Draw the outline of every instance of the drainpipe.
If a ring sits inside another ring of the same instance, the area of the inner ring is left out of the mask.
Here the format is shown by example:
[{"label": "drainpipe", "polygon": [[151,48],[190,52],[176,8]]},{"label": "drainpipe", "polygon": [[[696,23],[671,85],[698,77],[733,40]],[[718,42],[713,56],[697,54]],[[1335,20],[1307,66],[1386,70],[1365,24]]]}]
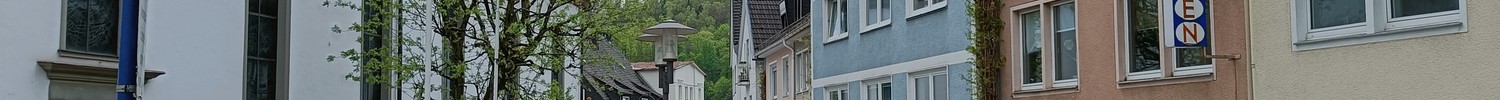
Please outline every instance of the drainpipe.
[{"label": "drainpipe", "polygon": [[134,96],[136,91],[137,67],[137,47],[138,25],[137,27],[139,11],[139,0],[121,0],[120,5],[120,13],[119,36],[118,57],[119,61],[118,65],[119,69],[117,73],[117,85],[115,88],[115,92],[117,92],[117,100],[137,100]]}]

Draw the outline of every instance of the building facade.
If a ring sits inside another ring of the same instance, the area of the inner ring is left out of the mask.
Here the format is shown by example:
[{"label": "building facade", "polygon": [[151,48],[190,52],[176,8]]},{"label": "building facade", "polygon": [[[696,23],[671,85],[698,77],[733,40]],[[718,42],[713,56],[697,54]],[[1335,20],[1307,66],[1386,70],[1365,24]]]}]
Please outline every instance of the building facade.
[{"label": "building facade", "polygon": [[[706,79],[705,74],[697,64],[690,61],[679,61],[674,63],[673,82],[665,86],[671,86],[671,93],[666,96],[675,100],[692,100],[704,98],[704,93]],[[632,69],[641,77],[645,80],[660,80],[661,76],[661,69],[657,67],[655,62],[636,62],[631,64]],[[661,91],[660,85],[659,81],[646,81],[651,88],[657,91]]]},{"label": "building facade", "polygon": [[[1243,0],[1169,0],[1010,0],[1004,2],[1009,12],[1005,12],[1006,22],[1003,46],[1006,50],[1006,58],[1001,96],[1013,99],[1093,100],[1104,99],[1147,100],[1232,100],[1248,99],[1247,62],[1242,56],[1247,54],[1245,18]],[[1191,37],[1195,35],[1207,35],[1202,37]],[[1186,38],[1177,34],[1185,34]]]},{"label": "building facade", "polygon": [[1347,1],[1325,0],[1253,0],[1247,4],[1254,12],[1245,12],[1255,16],[1249,18],[1251,51],[1253,98],[1258,99],[1485,99],[1498,98],[1491,93],[1500,92],[1500,86],[1490,85],[1499,82],[1494,76],[1500,56],[1493,52],[1500,48],[1496,43],[1500,43],[1500,29],[1485,27],[1498,25],[1500,13],[1494,12],[1500,1],[1486,0],[1355,0]]},{"label": "building facade", "polygon": [[967,14],[968,1],[964,0],[813,0],[811,4],[810,23],[810,48],[813,53],[812,74],[813,79],[811,83],[813,100],[965,100],[972,99],[969,91],[971,85],[964,81],[973,67],[969,60],[974,57],[964,49],[971,43],[967,36],[973,31],[969,24],[972,20]]},{"label": "building facade", "polygon": [[[360,83],[344,78],[353,68],[348,60],[325,61],[328,55],[360,46],[356,41],[360,34],[341,34],[330,31],[328,27],[361,21],[360,11],[323,6],[323,1],[276,0],[163,1],[144,0],[140,3],[139,68],[147,74],[141,79],[137,94],[144,99],[186,100],[239,99],[308,99],[312,100],[361,99]],[[30,100],[59,99],[114,99],[115,72],[118,64],[117,53],[119,14],[119,0],[15,0],[0,4],[0,30],[6,30],[0,37],[0,45],[7,46],[0,51],[0,64],[6,65],[7,70],[0,70],[0,85],[0,94],[7,99]]]},{"label": "building facade", "polygon": [[[324,1],[280,0],[179,1],[142,0],[138,7],[139,16],[138,63],[141,77],[136,97],[143,99],[193,100],[245,99],[250,100],[387,100],[417,97],[413,91],[386,88],[349,79],[359,61],[331,57],[347,50],[363,50],[384,44],[377,39],[361,40],[372,35],[345,30],[341,32],[329,29],[348,28],[348,25],[366,20],[372,12],[332,5]],[[8,99],[31,100],[57,99],[106,100],[115,98],[115,77],[118,66],[120,12],[121,8],[119,0],[19,0],[0,3],[0,30],[8,31],[0,35],[0,52],[0,64],[8,65],[9,70],[1,70],[0,83],[0,96]],[[527,70],[521,77],[540,77],[551,76],[564,82],[568,90],[582,90],[577,77],[559,78],[561,74]],[[406,27],[390,27],[379,33],[383,35],[429,38],[424,41],[414,41],[428,45],[440,43],[431,35],[395,35],[390,33]],[[421,83],[416,85],[441,85],[445,82],[442,78],[418,76],[410,80],[424,80],[432,83]],[[520,82],[525,87],[546,87],[544,82]],[[476,85],[468,85],[470,95],[481,95]],[[421,97],[446,98],[444,94],[429,92]],[[628,72],[623,61],[616,67]],[[569,74],[577,74],[580,69],[567,69]],[[400,33],[418,33],[426,31],[405,30]],[[583,93],[571,91],[573,97],[582,97]],[[340,2],[359,5],[359,0]],[[645,91],[638,94],[649,95],[651,91]],[[576,59],[566,63],[579,63]]]}]

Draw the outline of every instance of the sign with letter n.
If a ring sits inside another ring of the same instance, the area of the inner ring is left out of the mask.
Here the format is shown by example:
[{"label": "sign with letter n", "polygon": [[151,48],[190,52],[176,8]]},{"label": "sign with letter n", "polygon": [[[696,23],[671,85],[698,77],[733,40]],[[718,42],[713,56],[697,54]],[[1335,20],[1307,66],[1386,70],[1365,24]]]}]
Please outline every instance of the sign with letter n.
[{"label": "sign with letter n", "polygon": [[1173,2],[1164,2],[1161,8],[1168,8],[1169,12],[1173,12],[1169,15],[1164,17],[1172,23],[1165,23],[1164,27],[1171,28],[1165,32],[1169,32],[1173,42],[1173,47],[1203,47],[1209,45],[1210,19],[1210,13],[1208,0],[1169,0]]}]

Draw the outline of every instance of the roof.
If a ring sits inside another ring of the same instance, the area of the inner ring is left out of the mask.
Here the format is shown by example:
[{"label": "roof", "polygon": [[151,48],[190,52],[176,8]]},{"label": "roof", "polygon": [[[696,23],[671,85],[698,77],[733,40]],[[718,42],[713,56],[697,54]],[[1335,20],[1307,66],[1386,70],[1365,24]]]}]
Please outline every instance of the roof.
[{"label": "roof", "polygon": [[[654,62],[635,62],[630,64],[634,70],[652,70],[659,69],[656,65],[656,63]],[[678,61],[680,62],[675,62],[674,68],[681,69],[679,68],[687,67],[684,65],[689,65],[694,63],[690,61]]]},{"label": "roof", "polygon": [[749,19],[752,41],[755,51],[768,46],[775,40],[771,40],[784,28],[780,14],[781,13],[780,0],[747,0],[750,1],[747,3],[749,11]]},{"label": "roof", "polygon": [[582,50],[582,54],[585,59],[610,59],[606,60],[587,61],[583,62],[581,67],[585,82],[589,81],[602,82],[602,84],[589,84],[592,85],[599,85],[596,87],[605,87],[614,90],[620,90],[615,92],[620,93],[635,94],[658,97],[665,97],[657,92],[650,88],[645,79],[639,76],[639,73],[625,67],[629,66],[628,62],[625,58],[624,53],[613,44],[609,38],[603,39],[590,39],[595,45],[595,47]]}]

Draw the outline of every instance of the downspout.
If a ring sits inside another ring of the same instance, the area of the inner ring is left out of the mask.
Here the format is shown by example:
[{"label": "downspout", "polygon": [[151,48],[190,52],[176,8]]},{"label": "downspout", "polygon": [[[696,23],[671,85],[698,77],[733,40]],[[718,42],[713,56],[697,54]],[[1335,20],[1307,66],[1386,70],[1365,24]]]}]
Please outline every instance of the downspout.
[{"label": "downspout", "polygon": [[119,37],[118,57],[119,61],[118,65],[119,69],[117,73],[117,84],[114,91],[117,92],[117,100],[135,100],[136,83],[137,63],[138,62],[137,55],[138,22],[139,0],[121,0],[120,5],[120,12]]}]

